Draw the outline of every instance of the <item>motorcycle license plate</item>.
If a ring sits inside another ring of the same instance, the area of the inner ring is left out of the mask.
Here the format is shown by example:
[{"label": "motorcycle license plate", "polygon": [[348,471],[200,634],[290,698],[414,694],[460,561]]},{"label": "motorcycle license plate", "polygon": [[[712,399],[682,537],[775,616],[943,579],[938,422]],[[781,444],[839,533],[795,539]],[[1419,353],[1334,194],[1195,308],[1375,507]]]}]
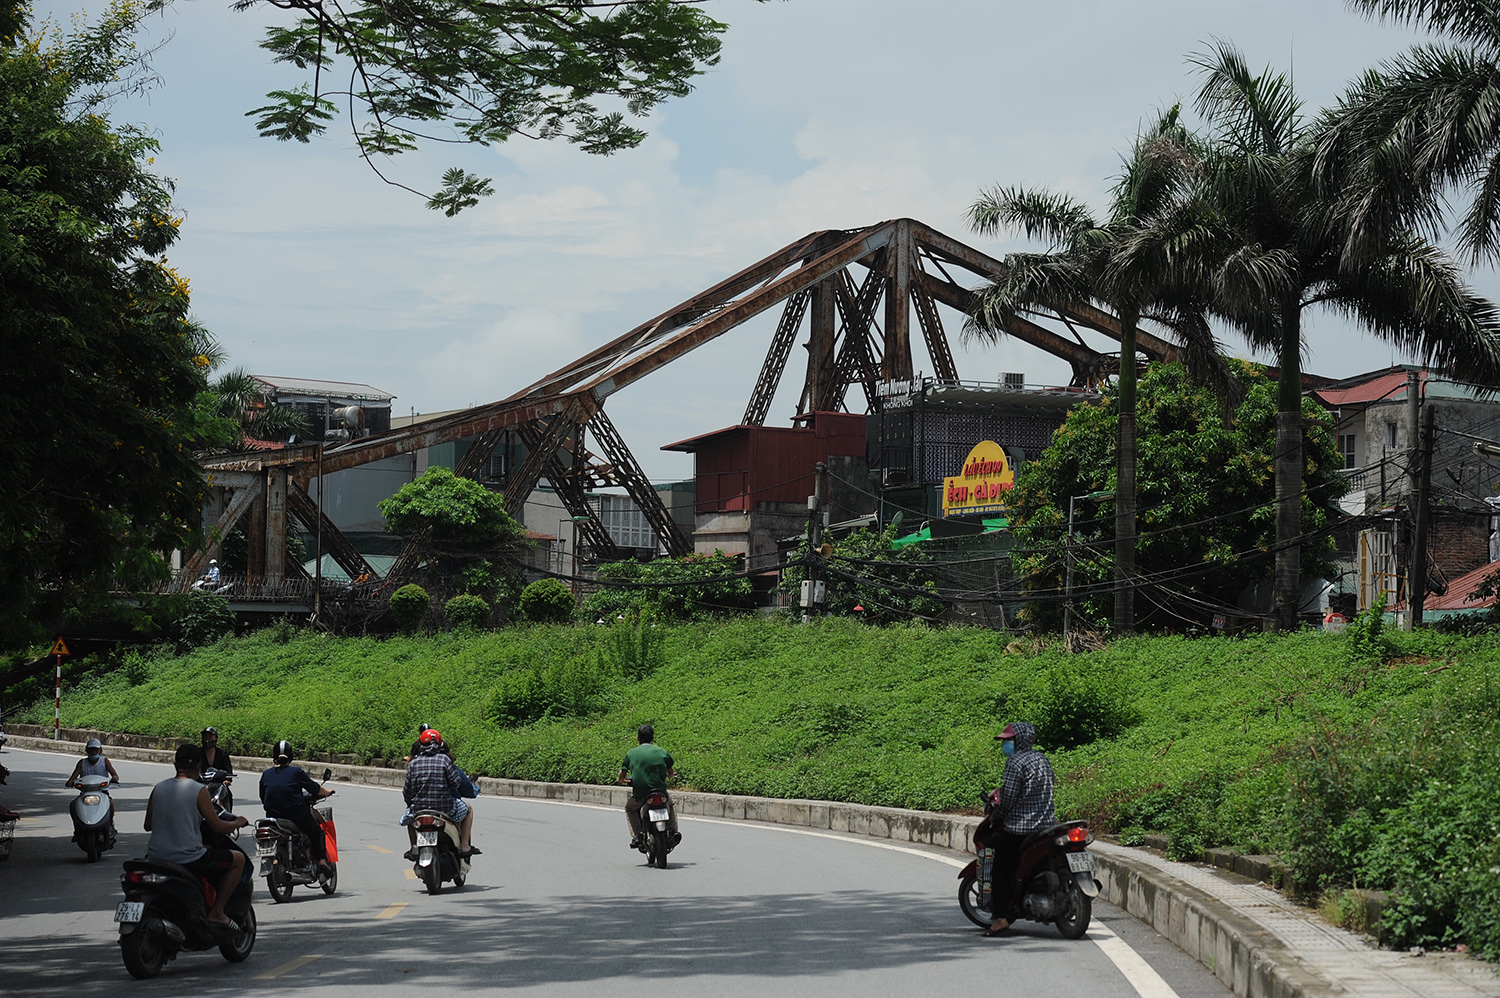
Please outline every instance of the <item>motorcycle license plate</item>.
[{"label": "motorcycle license plate", "polygon": [[145,906],[144,902],[127,902],[118,903],[113,920],[118,923],[139,923],[143,917]]},{"label": "motorcycle license plate", "polygon": [[274,857],[277,850],[275,842],[261,842],[257,844],[257,855],[261,857]]},{"label": "motorcycle license plate", "polygon": [[417,836],[417,842],[419,847],[428,847],[437,845],[438,835],[437,831],[418,831]]},{"label": "motorcycle license plate", "polygon": [[666,822],[669,818],[669,811],[666,809],[651,809],[649,812],[649,820],[653,822]]},{"label": "motorcycle license plate", "polygon": [[1076,873],[1094,871],[1096,867],[1095,860],[1092,854],[1085,852],[1074,852],[1066,854],[1070,871]]}]

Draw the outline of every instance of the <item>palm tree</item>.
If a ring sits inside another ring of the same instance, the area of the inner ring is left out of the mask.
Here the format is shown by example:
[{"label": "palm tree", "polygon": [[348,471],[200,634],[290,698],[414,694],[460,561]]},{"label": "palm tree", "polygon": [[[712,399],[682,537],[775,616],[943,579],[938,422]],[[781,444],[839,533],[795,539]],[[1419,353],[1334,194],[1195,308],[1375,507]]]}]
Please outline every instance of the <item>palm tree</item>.
[{"label": "palm tree", "polygon": [[1365,73],[1324,117],[1317,144],[1315,169],[1323,189],[1340,194],[1348,220],[1343,251],[1351,260],[1365,260],[1380,246],[1380,234],[1406,225],[1433,236],[1442,228],[1445,193],[1463,191],[1469,203],[1457,224],[1457,247],[1474,261],[1500,261],[1500,20],[1493,0],[1348,0],[1349,5],[1374,17],[1431,29],[1446,39],[1418,46]]},{"label": "palm tree", "polygon": [[[1210,288],[1212,312],[1242,334],[1252,346],[1273,352],[1280,367],[1275,462],[1276,508],[1275,600],[1278,628],[1295,628],[1298,605],[1303,462],[1302,439],[1302,314],[1317,305],[1351,318],[1368,332],[1440,366],[1464,372],[1465,379],[1500,385],[1500,312],[1467,287],[1456,264],[1434,244],[1401,225],[1375,226],[1373,215],[1358,220],[1344,210],[1359,191],[1325,191],[1317,175],[1319,132],[1305,121],[1290,82],[1282,73],[1251,73],[1238,50],[1219,42],[1211,52],[1193,59],[1206,75],[1195,105],[1211,130],[1200,176],[1202,200],[1213,207],[1209,223],[1197,228],[1194,240],[1199,285]],[[1357,243],[1361,248],[1357,258],[1346,251]]]},{"label": "palm tree", "polygon": [[1017,315],[1092,300],[1114,311],[1119,321],[1121,350],[1116,394],[1119,414],[1115,500],[1115,574],[1114,633],[1127,635],[1134,627],[1133,579],[1136,549],[1136,334],[1142,319],[1151,320],[1184,345],[1194,373],[1224,389],[1236,383],[1227,374],[1204,315],[1203,299],[1173,265],[1181,247],[1170,238],[1194,229],[1184,221],[1192,215],[1192,139],[1179,123],[1179,107],[1173,107],[1137,140],[1114,187],[1108,218],[1099,222],[1077,199],[1043,190],[996,188],[984,192],[968,211],[972,228],[985,235],[1014,230],[1049,243],[1047,252],[1008,254],[1005,275],[980,291],[966,329],[971,334],[990,339],[1001,337]]},{"label": "palm tree", "polygon": [[232,421],[238,429],[239,436],[236,445],[243,446],[245,440],[272,441],[284,440],[292,434],[306,431],[307,424],[301,413],[289,406],[276,405],[267,394],[265,384],[248,373],[242,368],[236,368],[221,376],[211,387],[216,397],[216,410],[218,416]]}]

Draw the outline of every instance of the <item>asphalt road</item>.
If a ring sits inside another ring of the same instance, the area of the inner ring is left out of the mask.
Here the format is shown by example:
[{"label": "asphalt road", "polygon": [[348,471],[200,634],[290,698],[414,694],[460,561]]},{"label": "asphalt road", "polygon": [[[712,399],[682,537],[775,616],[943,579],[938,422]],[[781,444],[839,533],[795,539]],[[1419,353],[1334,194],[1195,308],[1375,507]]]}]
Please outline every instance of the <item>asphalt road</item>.
[{"label": "asphalt road", "polygon": [[[415,988],[536,995],[554,998],[631,988],[656,998],[817,994],[819,998],[1006,993],[1013,996],[1075,994],[1109,998],[1228,998],[1229,990],[1151,929],[1110,905],[1099,903],[1086,939],[1065,941],[1051,927],[1023,922],[1005,939],[984,939],[957,909],[954,856],[849,836],[707,819],[682,818],[683,840],[665,871],[650,868],[630,849],[624,816],[611,809],[503,798],[478,800],[474,842],[482,849],[465,888],[429,897],[398,854],[407,847],[397,792],[342,784],[332,799],[338,831],[340,888],[334,896],[299,887],[288,904],[275,905],[257,880],[258,942],[248,962],[231,966],[214,951],[182,954],[151,982],[132,981],[120,961],[113,918],[121,860],[145,853],[142,815],[152,785],[170,775],[169,766],[117,761],[117,848],[93,865],[70,840],[69,791],[61,787],[73,758],[9,749],[0,758],[13,773],[0,801],[22,813],[9,861],[0,862],[0,991],[29,998],[72,998],[126,991],[146,995],[399,994]],[[237,810],[254,820],[256,773],[236,782]]]}]

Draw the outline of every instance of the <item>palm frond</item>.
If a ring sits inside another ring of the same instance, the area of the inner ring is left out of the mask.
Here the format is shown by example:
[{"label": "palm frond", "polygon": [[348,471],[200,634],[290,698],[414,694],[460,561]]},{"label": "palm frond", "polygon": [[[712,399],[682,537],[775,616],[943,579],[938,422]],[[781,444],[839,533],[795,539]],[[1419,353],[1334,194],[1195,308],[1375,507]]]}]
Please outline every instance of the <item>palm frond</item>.
[{"label": "palm frond", "polygon": [[983,192],[968,210],[970,225],[977,233],[993,236],[1009,231],[1019,231],[1028,238],[1040,239],[1054,249],[1062,249],[1073,245],[1083,233],[1098,227],[1087,207],[1069,196],[1049,191],[1016,187],[995,187]]},{"label": "palm frond", "polygon": [[1474,44],[1495,45],[1498,24],[1494,3],[1490,0],[1347,0],[1349,6],[1372,17],[1411,27],[1425,27],[1432,31]]},{"label": "palm frond", "polygon": [[1254,74],[1237,48],[1226,41],[1215,39],[1210,43],[1210,52],[1192,55],[1188,62],[1199,67],[1205,77],[1194,106],[1215,127],[1220,142],[1244,151],[1286,155],[1300,140],[1300,104],[1286,75],[1267,70],[1259,75]]}]

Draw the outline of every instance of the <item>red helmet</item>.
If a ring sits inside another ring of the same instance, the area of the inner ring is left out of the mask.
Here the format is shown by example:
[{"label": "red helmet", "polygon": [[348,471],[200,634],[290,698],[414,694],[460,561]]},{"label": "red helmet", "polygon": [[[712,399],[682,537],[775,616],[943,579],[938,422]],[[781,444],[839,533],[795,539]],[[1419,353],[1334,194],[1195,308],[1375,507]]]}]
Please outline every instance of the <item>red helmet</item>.
[{"label": "red helmet", "polygon": [[420,744],[426,745],[428,744],[439,743],[443,741],[441,734],[435,728],[430,728],[420,733],[418,740]]}]

